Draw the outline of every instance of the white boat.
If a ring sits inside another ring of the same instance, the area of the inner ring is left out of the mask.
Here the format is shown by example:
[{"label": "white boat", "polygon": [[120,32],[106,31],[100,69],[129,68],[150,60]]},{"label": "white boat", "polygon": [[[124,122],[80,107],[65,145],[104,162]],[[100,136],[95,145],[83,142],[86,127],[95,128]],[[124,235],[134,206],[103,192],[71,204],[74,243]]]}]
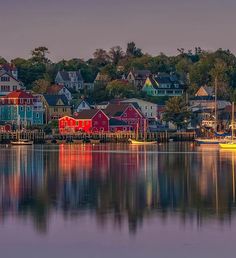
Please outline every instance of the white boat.
[{"label": "white boat", "polygon": [[139,145],[150,145],[157,144],[157,141],[141,141],[130,139],[129,138],[129,142],[132,144]]},{"label": "white boat", "polygon": [[33,141],[26,139],[20,139],[17,141],[11,141],[11,145],[33,145]]}]

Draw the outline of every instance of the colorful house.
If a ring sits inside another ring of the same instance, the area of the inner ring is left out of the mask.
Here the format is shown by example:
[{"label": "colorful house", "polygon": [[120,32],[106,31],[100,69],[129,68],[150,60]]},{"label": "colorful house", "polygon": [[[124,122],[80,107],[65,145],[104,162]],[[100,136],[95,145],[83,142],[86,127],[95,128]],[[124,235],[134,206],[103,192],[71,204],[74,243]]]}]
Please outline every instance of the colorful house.
[{"label": "colorful house", "polygon": [[149,70],[131,70],[128,75],[126,79],[138,89],[141,90],[143,87],[145,82],[149,75],[150,77],[151,73]]},{"label": "colorful house", "polygon": [[59,119],[59,129],[60,133],[64,134],[65,133],[72,133],[79,132],[79,131],[88,133],[97,132],[108,132],[109,130],[109,119],[107,115],[101,110],[98,110],[93,109],[89,110],[84,110],[78,113],[77,118],[66,116]]},{"label": "colorful house", "polygon": [[6,96],[0,98],[0,121],[13,124],[20,126],[39,125],[43,124],[43,110],[41,109],[36,108],[36,104],[37,102],[36,97],[35,97],[30,93],[24,91],[18,90],[20,91],[15,91],[11,93]]},{"label": "colorful house", "polygon": [[120,120],[126,123],[130,126],[131,126],[132,130],[136,130],[138,127],[141,131],[143,129],[145,122],[146,118],[145,117],[141,111],[138,105],[134,103],[120,103],[118,104],[109,104],[105,110],[103,111],[106,113],[108,117],[118,119],[116,120]]},{"label": "colorful house", "polygon": [[144,85],[142,89],[148,96],[156,97],[161,96],[182,96],[184,92],[184,86],[182,82],[180,82],[176,76],[171,74],[172,75],[164,74],[159,74],[156,76],[149,76],[146,80]]},{"label": "colorful house", "polygon": [[71,116],[71,107],[65,95],[49,95],[45,94],[42,96],[42,100],[44,104],[45,110],[46,123],[53,120],[57,120],[62,117],[67,116]]}]

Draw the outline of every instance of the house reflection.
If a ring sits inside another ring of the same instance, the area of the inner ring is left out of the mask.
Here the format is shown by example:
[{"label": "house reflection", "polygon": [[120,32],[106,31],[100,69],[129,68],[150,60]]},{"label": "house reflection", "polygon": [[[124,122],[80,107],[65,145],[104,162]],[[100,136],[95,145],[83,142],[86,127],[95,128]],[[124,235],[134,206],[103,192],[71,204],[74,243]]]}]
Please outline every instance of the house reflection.
[{"label": "house reflection", "polygon": [[151,216],[158,216],[165,220],[169,215],[180,216],[183,222],[190,221],[197,221],[199,226],[205,223],[211,218],[229,221],[233,214],[235,206],[235,172],[236,152],[226,152],[215,149],[200,149],[191,145],[191,144],[179,144],[154,146],[98,145],[72,145],[48,146],[2,148],[0,159],[0,214],[3,221],[9,214],[24,218],[31,215],[39,231],[46,232],[50,217],[53,213],[62,213],[67,218],[80,216],[89,212],[96,215],[97,223],[102,226],[112,219],[115,226],[121,227],[127,220],[131,232],[135,232],[145,219]]}]

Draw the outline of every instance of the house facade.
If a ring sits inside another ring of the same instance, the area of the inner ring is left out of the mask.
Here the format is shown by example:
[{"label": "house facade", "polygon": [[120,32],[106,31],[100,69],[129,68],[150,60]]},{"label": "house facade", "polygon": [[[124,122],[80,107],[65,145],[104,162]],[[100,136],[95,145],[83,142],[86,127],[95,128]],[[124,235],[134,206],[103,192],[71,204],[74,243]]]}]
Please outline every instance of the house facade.
[{"label": "house facade", "polygon": [[67,98],[63,95],[49,95],[45,94],[42,96],[42,100],[45,108],[45,122],[47,123],[50,121],[57,120],[62,117],[67,116],[71,116],[71,107],[68,102]]},{"label": "house facade", "polygon": [[21,90],[22,86],[23,86],[21,82],[16,79],[12,74],[4,70],[0,70],[0,96],[5,96],[14,91]]},{"label": "house facade", "polygon": [[123,103],[137,103],[141,110],[143,115],[148,119],[157,119],[157,104],[144,100],[135,98],[130,98],[132,99],[127,99],[120,101]]},{"label": "house facade", "polygon": [[4,71],[11,75],[17,80],[18,80],[18,71],[15,65],[13,64],[12,64],[6,63],[8,64],[4,64],[0,65],[0,71]]},{"label": "house facade", "polygon": [[50,86],[47,90],[47,94],[50,95],[66,95],[64,96],[68,99],[69,104],[72,99],[72,94],[69,89],[65,86],[61,85],[55,85],[57,84]]},{"label": "house facade", "polygon": [[94,109],[90,110],[84,110],[79,113],[76,117],[77,118],[66,116],[59,119],[59,130],[61,134],[71,133],[82,132],[88,133],[97,132],[109,132],[109,119],[107,115],[101,110],[97,110]]},{"label": "house facade", "polygon": [[109,104],[105,110],[104,111],[107,115],[108,117],[118,119],[116,120],[120,120],[128,124],[132,129],[133,130],[137,130],[137,127],[139,130],[143,130],[146,118],[145,117],[142,113],[138,106],[133,103],[121,103],[119,104]]},{"label": "house facade", "polygon": [[37,110],[36,107],[36,98],[30,93],[29,93],[22,91],[15,91],[5,96],[0,98],[0,121],[7,123],[9,123],[20,126],[38,125],[42,125],[43,123],[43,110],[38,108]]},{"label": "house facade", "polygon": [[78,113],[79,112],[83,111],[84,110],[90,110],[91,108],[90,104],[89,103],[89,102],[84,99],[81,99],[77,104],[75,107],[74,111]]},{"label": "house facade", "polygon": [[156,97],[161,96],[165,96],[169,97],[174,96],[182,96],[184,92],[184,87],[183,83],[178,80],[176,76],[172,75],[164,74],[160,74],[156,76],[149,76],[146,80],[144,85],[142,89],[148,96]]},{"label": "house facade", "polygon": [[128,75],[126,79],[130,82],[129,83],[133,84],[138,90],[141,90],[143,87],[147,78],[151,75],[151,72],[148,70],[131,70]]},{"label": "house facade", "polygon": [[84,89],[84,80],[81,74],[80,70],[78,71],[58,71],[57,76],[56,74],[55,82],[56,84],[64,86],[71,90],[78,92]]}]

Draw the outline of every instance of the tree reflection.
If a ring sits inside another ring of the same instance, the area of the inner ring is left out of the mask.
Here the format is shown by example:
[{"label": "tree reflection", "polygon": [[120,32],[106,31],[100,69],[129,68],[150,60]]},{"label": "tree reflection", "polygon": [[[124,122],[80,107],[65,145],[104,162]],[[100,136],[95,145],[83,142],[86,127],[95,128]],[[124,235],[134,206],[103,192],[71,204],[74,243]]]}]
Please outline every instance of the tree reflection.
[{"label": "tree reflection", "polygon": [[130,232],[135,233],[144,220],[152,216],[158,216],[164,220],[170,216],[179,216],[184,224],[187,221],[196,222],[200,226],[211,219],[217,219],[221,222],[230,221],[235,207],[235,170],[236,152],[222,151],[215,149],[202,149],[186,143],[154,146],[110,145],[72,145],[21,147],[2,148],[0,159],[0,210],[2,222],[9,214],[24,218],[31,217],[38,231],[42,233],[47,232],[50,216],[55,213],[62,213],[66,219],[76,218],[84,214],[90,213],[96,215],[98,225],[105,226],[108,221],[112,220],[116,228],[120,228],[128,222]]}]

